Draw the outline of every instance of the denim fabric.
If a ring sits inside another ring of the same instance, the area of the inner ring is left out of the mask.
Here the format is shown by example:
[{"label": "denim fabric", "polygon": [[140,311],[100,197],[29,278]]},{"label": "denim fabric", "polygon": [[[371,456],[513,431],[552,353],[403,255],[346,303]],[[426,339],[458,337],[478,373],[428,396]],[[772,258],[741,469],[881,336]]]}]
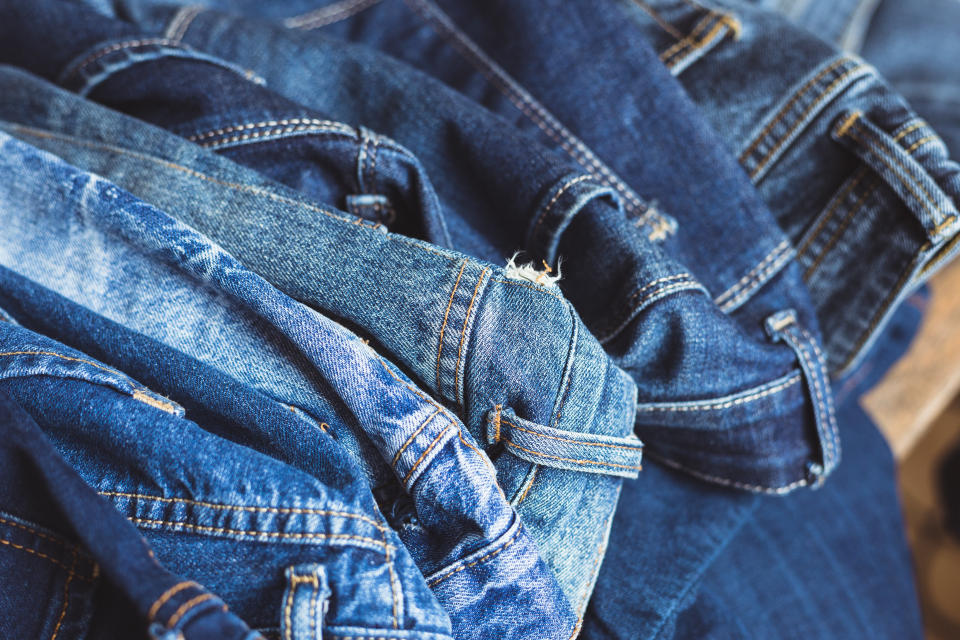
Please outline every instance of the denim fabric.
[{"label": "denim fabric", "polygon": [[[825,489],[809,496],[793,495],[779,500],[751,499],[724,491],[705,492],[702,487],[685,487],[686,480],[649,466],[645,474],[659,498],[653,503],[651,490],[642,493],[626,486],[611,533],[611,546],[585,619],[582,638],[751,638],[811,637],[822,638],[917,638],[920,626],[914,582],[895,482],[895,471],[888,446],[858,404],[858,399],[907,348],[920,323],[925,298],[920,291],[897,309],[887,327],[853,375],[838,384],[839,418],[845,443],[851,443],[844,465]],[[662,555],[633,553],[637,547],[663,549]],[[694,526],[700,535],[683,535]],[[671,506],[657,511],[660,501]]]},{"label": "denim fabric", "polygon": [[[96,325],[96,345],[149,341],[170,351],[161,358],[130,346],[118,350],[125,370],[158,372],[177,360],[177,350],[200,360],[182,367],[194,373],[205,364],[222,380],[237,379],[274,399],[275,410],[294,421],[299,428],[264,425],[242,443],[317,473],[318,480],[335,483],[338,473],[356,481],[353,490],[371,498],[357,469],[340,452],[351,431],[379,456],[393,478],[390,483],[369,469],[376,461],[360,456],[398,533],[379,527],[386,564],[376,569],[390,580],[377,590],[355,583],[369,595],[354,599],[341,587],[341,604],[358,618],[339,634],[369,633],[378,637],[424,637],[441,629],[418,629],[419,618],[427,616],[417,598],[436,604],[426,589],[427,583],[450,614],[457,638],[528,637],[531,627],[546,637],[567,638],[577,621],[556,581],[498,487],[492,466],[454,416],[413,386],[406,377],[355,336],[269,286],[204,237],[95,176],[77,171],[51,156],[4,137],[2,213],[7,233],[0,247],[4,267],[0,287],[11,300],[3,305],[19,322],[40,323],[79,342]],[[410,551],[427,580],[425,584],[399,543]],[[313,448],[319,463],[304,461],[303,447]],[[393,567],[414,583],[398,582]],[[335,450],[341,459],[324,460],[332,455],[323,448]],[[215,402],[234,406],[229,396]],[[377,508],[368,502],[366,513],[375,514]],[[59,311],[56,324],[45,319]],[[167,378],[165,387],[182,384]],[[44,257],[34,255],[41,243]]]},{"label": "denim fabric", "polygon": [[953,156],[960,155],[960,68],[956,62],[960,57],[960,39],[956,36],[960,28],[960,4],[953,0],[882,0],[874,13],[861,50],[861,55],[878,69],[943,139]]},{"label": "denim fabric", "polygon": [[619,4],[631,15],[638,32],[653,45],[734,152],[794,244],[817,309],[832,374],[842,376],[854,369],[897,305],[956,253],[957,201],[960,194],[960,167],[950,159],[942,140],[870,66],[855,56],[844,54],[775,13],[739,2],[718,0],[709,7],[671,0],[641,3],[624,0]]},{"label": "denim fabric", "polygon": [[[781,303],[744,309],[745,319],[736,324],[704,297],[701,283],[682,266],[669,259],[608,200],[619,193],[549,152],[536,152],[536,143],[459,95],[404,66],[362,48],[340,44],[313,33],[288,33],[271,25],[218,15],[160,8],[157,32],[254,70],[275,90],[344,121],[358,120],[390,134],[415,151],[433,176],[442,200],[447,192],[465,207],[484,180],[490,184],[481,197],[503,192],[504,180],[511,186],[501,200],[481,213],[491,227],[490,211],[515,211],[519,202],[524,222],[495,220],[501,243],[504,230],[517,229],[515,244],[505,244],[489,258],[501,259],[520,245],[539,256],[537,245],[548,245],[547,263],[562,255],[566,264],[561,287],[612,356],[641,385],[636,430],[660,460],[706,479],[758,491],[781,492],[821,480],[839,460],[828,391],[815,339],[802,303],[792,313]],[[138,49],[140,40],[95,47],[77,57],[74,66],[112,54],[112,48]],[[730,301],[737,305],[753,292],[758,269],[743,276]],[[31,63],[22,48],[36,39],[25,37],[6,54],[21,65]],[[775,262],[774,272],[790,259],[786,241],[758,272]],[[51,29],[27,15],[25,29],[10,32],[17,39],[32,28]],[[791,302],[803,302],[800,288],[774,289]],[[475,231],[458,236],[458,224],[450,224],[454,241],[489,237]],[[459,402],[447,389],[436,389],[443,398]],[[303,64],[273,64],[271,60],[304,60]],[[465,183],[460,164],[472,168]],[[537,238],[525,241],[530,226]],[[436,117],[423,116],[428,104]],[[645,217],[642,226],[661,214]],[[440,375],[421,378],[426,383]]]},{"label": "denim fabric", "polygon": [[[173,640],[181,632],[195,638],[248,637],[239,621],[222,613],[223,602],[205,591],[201,583],[220,595],[237,615],[266,633],[280,629],[294,637],[313,638],[319,633],[337,635],[390,633],[390,592],[402,581],[405,599],[404,623],[410,629],[399,637],[449,638],[446,617],[424,586],[418,571],[375,517],[370,498],[363,499],[364,485],[355,480],[335,488],[251,449],[228,442],[185,418],[183,408],[117,371],[59,343],[8,323],[0,323],[3,352],[2,386],[40,425],[72,468],[141,531],[159,561],[188,580],[176,580],[145,557],[149,549],[89,500],[61,498],[61,517],[43,521],[45,527],[65,526],[63,509],[75,510],[68,521],[99,564],[106,580],[86,603],[80,598],[73,616],[87,608],[85,627],[73,637],[111,638],[143,635],[149,621],[152,637]],[[299,419],[287,410],[242,416],[259,428],[283,430]],[[234,417],[220,414],[220,428]],[[32,609],[24,622],[35,621]]]},{"label": "denim fabric", "polygon": [[875,11],[885,0],[830,0],[825,2],[818,0],[747,0],[767,10],[780,12],[792,21],[818,37],[836,45],[844,51],[857,52],[862,46],[872,23]]},{"label": "denim fabric", "polygon": [[4,614],[0,620],[0,632],[6,638],[77,638],[144,637],[148,631],[155,640],[262,639],[224,606],[224,602],[198,584],[175,576],[158,563],[150,547],[131,524],[102,496],[97,494],[61,456],[33,419],[4,390],[19,393],[49,390],[63,405],[76,401],[75,412],[88,403],[119,408],[131,414],[129,422],[144,428],[162,427],[168,418],[157,405],[166,401],[135,385],[118,372],[111,372],[116,388],[90,359],[77,360],[75,352],[6,322],[0,322],[0,347],[4,351],[0,374],[0,576],[0,600]]}]

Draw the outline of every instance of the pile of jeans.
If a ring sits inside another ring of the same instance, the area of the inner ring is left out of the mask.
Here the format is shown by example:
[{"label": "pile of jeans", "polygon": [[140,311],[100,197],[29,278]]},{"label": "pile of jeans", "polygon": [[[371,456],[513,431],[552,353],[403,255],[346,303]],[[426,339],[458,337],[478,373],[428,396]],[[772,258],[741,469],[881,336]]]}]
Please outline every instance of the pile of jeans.
[{"label": "pile of jeans", "polygon": [[[922,631],[895,485],[893,457],[856,400],[904,350],[922,315],[923,283],[956,254],[960,235],[960,126],[943,99],[911,83],[917,66],[891,42],[904,34],[902,14],[920,19],[913,1],[739,2],[733,0],[207,0],[204,7],[169,0],[5,0],[0,2],[0,630],[5,638],[198,639],[918,638]],[[960,7],[953,0],[924,0],[942,12],[946,60],[924,87],[947,87],[955,80]],[[876,63],[904,82],[895,90],[869,62],[846,51],[873,47]]]}]

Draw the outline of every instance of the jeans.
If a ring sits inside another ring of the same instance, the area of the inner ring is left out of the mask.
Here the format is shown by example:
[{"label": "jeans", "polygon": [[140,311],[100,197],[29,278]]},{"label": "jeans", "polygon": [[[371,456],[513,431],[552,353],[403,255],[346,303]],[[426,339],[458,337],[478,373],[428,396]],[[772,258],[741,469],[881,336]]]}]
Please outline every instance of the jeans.
[{"label": "jeans", "polygon": [[[367,590],[378,606],[368,605],[366,628],[417,630],[418,609],[403,593],[434,603],[428,585],[451,616],[458,637],[481,637],[486,633],[522,638],[529,624],[550,637],[567,638],[576,620],[555,579],[496,483],[493,467],[455,417],[412,385],[402,373],[345,330],[281,294],[199,234],[100,179],[5,136],[6,177],[12,178],[17,168],[30,167],[30,173],[16,181],[5,179],[2,212],[8,233],[0,251],[5,270],[0,287],[10,299],[4,306],[20,323],[48,323],[43,328],[80,341],[95,322],[101,350],[113,345],[111,356],[129,370],[157,375],[179,358],[120,345],[145,338],[199,359],[181,367],[194,373],[204,363],[216,369],[220,380],[239,379],[264,395],[277,397],[274,411],[301,424],[300,428],[261,426],[251,436],[239,430],[242,444],[304,468],[332,487],[353,478],[352,491],[367,499],[365,526],[379,526],[367,482],[371,482],[397,533],[379,524],[386,564],[377,569],[390,587],[387,593],[357,584],[350,588]],[[391,481],[363,475],[340,447],[350,424],[387,466]],[[220,384],[210,391],[209,404],[235,406]],[[396,574],[402,566],[413,584],[401,590]],[[343,596],[356,617],[365,600]],[[58,323],[49,320],[55,307],[61,309]],[[43,258],[29,258],[42,243]],[[164,387],[182,383],[172,381],[169,369]],[[320,446],[335,449],[339,462]],[[306,368],[310,375],[300,378],[297,368]],[[176,325],[163,319],[177,313]],[[494,608],[501,617],[487,615]]]}]

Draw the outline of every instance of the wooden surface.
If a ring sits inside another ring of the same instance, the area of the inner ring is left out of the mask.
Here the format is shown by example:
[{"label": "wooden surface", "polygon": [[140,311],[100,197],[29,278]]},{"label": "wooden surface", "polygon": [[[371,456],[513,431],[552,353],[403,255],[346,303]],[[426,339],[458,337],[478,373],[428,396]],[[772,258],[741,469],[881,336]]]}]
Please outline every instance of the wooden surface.
[{"label": "wooden surface", "polygon": [[901,459],[909,453],[918,439],[945,410],[960,391],[960,262],[955,262],[930,279],[931,299],[921,328],[905,357],[896,364],[882,381],[863,398],[863,406],[885,434],[896,456]]}]

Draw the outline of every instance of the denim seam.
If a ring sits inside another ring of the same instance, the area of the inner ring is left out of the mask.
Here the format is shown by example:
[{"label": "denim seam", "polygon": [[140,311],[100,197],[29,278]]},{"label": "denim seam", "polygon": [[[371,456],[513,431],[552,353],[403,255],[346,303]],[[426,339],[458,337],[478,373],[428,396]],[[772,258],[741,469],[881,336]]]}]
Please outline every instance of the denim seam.
[{"label": "denim seam", "polygon": [[378,4],[382,0],[342,0],[341,2],[337,2],[306,13],[284,19],[282,23],[285,27],[306,30],[316,29],[346,19]]},{"label": "denim seam", "polygon": [[[594,555],[594,561],[590,573],[593,577],[595,575],[605,554],[605,551],[609,543],[609,532],[615,512],[609,516],[601,529],[601,538],[596,548]],[[578,627],[581,621],[581,613],[586,605],[590,594],[591,588],[594,583],[594,578],[585,582],[577,599],[578,602],[576,611],[578,619],[575,625],[574,630]]]},{"label": "denim seam", "polygon": [[565,181],[546,205],[538,217],[532,229],[531,236],[535,234],[553,206],[568,189],[581,182],[595,178],[592,174],[590,175],[582,175],[574,177]]},{"label": "denim seam", "polygon": [[[459,377],[460,367],[465,339],[468,329],[468,324],[470,320],[475,301],[479,292],[485,276],[490,269],[484,267],[479,276],[473,293],[467,308],[463,324],[461,331],[454,374],[454,394],[459,400],[461,404],[465,403],[464,393],[461,393],[459,386]],[[463,366],[466,367],[466,362]]]},{"label": "denim seam", "polygon": [[[131,387],[131,391],[122,390],[123,393],[138,401],[171,414],[177,415],[177,406],[171,402],[165,402],[154,397],[156,394],[126,376],[120,372],[90,360],[62,355],[54,351],[24,351],[0,352],[0,357],[25,356],[50,356],[73,362],[78,362],[99,369],[124,382]],[[120,383],[109,386],[116,391],[121,392]],[[76,378],[87,383],[100,384],[100,383],[83,378]],[[39,373],[35,375],[47,375]]]},{"label": "denim seam", "polygon": [[[389,545],[381,540],[349,534],[330,534],[311,532],[284,532],[253,530],[242,530],[230,528],[201,525],[178,521],[130,517],[128,519],[135,524],[151,527],[156,526],[168,526],[204,533],[218,533],[256,538],[263,537],[285,540],[352,540],[383,548],[383,554]],[[352,545],[362,549],[371,550],[361,545]]]},{"label": "denim seam", "polygon": [[723,312],[728,313],[734,310],[758,288],[781,269],[795,255],[789,240],[784,240],[779,244],[736,283],[715,298],[714,302]]},{"label": "denim seam", "polygon": [[855,61],[851,58],[847,57],[841,57],[834,61],[812,78],[799,89],[793,95],[779,111],[772,121],[768,122],[760,132],[739,156],[739,162],[745,163],[758,146],[767,139],[773,128],[789,115],[794,105],[799,102],[804,95],[818,84],[820,80],[844,64]]},{"label": "denim seam", "polygon": [[[790,129],[781,136],[762,158],[750,173],[750,178],[755,179],[765,169],[787,141],[802,127],[809,116],[816,110],[834,98],[833,91],[841,84],[857,75],[861,72],[870,68],[866,65],[860,65],[851,68],[835,79],[826,87],[814,101],[810,103],[794,122]],[[786,109],[778,116],[778,120],[787,114]]]},{"label": "denim seam", "polygon": [[464,34],[440,8],[424,0],[404,0],[413,10],[432,26],[506,96],[543,131],[604,184],[613,188],[627,199],[625,208],[629,211],[646,209],[644,203],[631,188],[608,167],[578,138],[571,132],[478,46]]},{"label": "denim seam", "polygon": [[667,60],[675,56],[685,48],[689,47],[694,38],[700,35],[712,22],[718,14],[714,12],[710,11],[698,21],[698,24],[687,34],[683,38],[676,42],[670,47],[659,54],[660,61],[669,67]]},{"label": "denim seam", "polygon": [[854,175],[845,187],[843,187],[840,194],[836,196],[832,204],[829,208],[826,213],[822,215],[814,228],[803,242],[798,249],[798,258],[804,256],[809,249],[811,245],[821,234],[825,226],[834,216],[848,196],[852,193],[860,182],[866,177],[868,170],[866,166],[862,166]]},{"label": "denim seam", "polygon": [[566,302],[563,297],[551,291],[533,285],[511,280],[506,280],[493,278],[491,274],[491,281],[507,285],[523,287],[536,291],[543,294],[549,295],[564,303]]},{"label": "denim seam", "polygon": [[847,213],[841,222],[831,235],[827,242],[810,265],[804,272],[804,280],[808,281],[817,270],[823,261],[842,236],[856,215],[870,197],[874,194],[881,184],[880,180],[875,178],[863,192]]},{"label": "denim seam", "polygon": [[75,545],[67,541],[12,520],[0,517],[0,524],[7,525],[20,529],[40,538],[64,547],[68,550],[75,549]]},{"label": "denim seam", "polygon": [[405,475],[403,479],[403,483],[406,487],[411,477],[427,455],[431,452],[445,434],[446,434],[453,428],[453,424],[448,424],[438,433],[427,447],[422,451],[420,455]]},{"label": "denim seam", "polygon": [[562,412],[569,395],[572,385],[572,378],[579,337],[580,325],[577,320],[576,315],[571,303],[565,301],[565,306],[570,318],[571,331],[560,386],[558,390],[558,400],[555,400],[555,405],[550,423],[555,427],[559,427],[562,416]]},{"label": "denim seam", "polygon": [[444,334],[449,317],[449,313],[453,303],[461,278],[466,267],[470,261],[465,258],[462,263],[458,274],[450,294],[442,323],[439,330],[436,371],[436,388],[439,393],[441,389],[441,360],[444,338]]},{"label": "denim seam", "polygon": [[62,72],[59,77],[60,84],[75,74],[78,74],[95,61],[109,54],[120,50],[144,46],[166,46],[183,49],[183,43],[166,38],[144,38],[116,43],[100,49],[77,63],[73,64]]},{"label": "denim seam", "polygon": [[69,588],[72,581],[75,576],[75,571],[77,560],[77,553],[74,548],[71,566],[64,584],[63,603],[54,629],[51,636],[50,640],[56,640],[58,634],[66,615],[70,600],[70,592]]},{"label": "denim seam", "polygon": [[656,289],[649,293],[634,305],[625,315],[625,319],[613,329],[596,337],[601,344],[605,344],[615,337],[649,304],[657,301],[671,294],[686,291],[704,293],[704,286],[692,278],[685,281],[675,282]]},{"label": "denim seam", "polygon": [[382,532],[386,530],[385,526],[373,519],[366,516],[348,512],[329,510],[306,508],[266,507],[217,503],[181,498],[170,498],[146,494],[110,491],[98,491],[99,495],[110,498],[117,497],[164,503],[184,504],[219,510],[261,513],[301,515],[314,515],[342,517],[360,520],[370,524]]},{"label": "denim seam", "polygon": [[732,400],[706,404],[699,404],[704,401],[692,401],[688,403],[663,403],[643,405],[638,405],[637,412],[684,412],[721,410],[749,403],[776,393],[796,384],[802,379],[802,373],[798,372],[786,379],[771,386],[767,383],[760,387],[766,387],[753,392],[749,392],[745,395],[733,394]]},{"label": "denim seam", "polygon": [[175,611],[170,616],[166,624],[167,628],[172,628],[191,610],[195,608],[200,604],[216,597],[211,593],[203,593],[192,598],[184,603]]},{"label": "denim seam", "polygon": [[[0,538],[0,544],[19,550],[46,560],[68,572],[72,569],[61,561],[53,557],[29,547],[11,541],[4,538]],[[86,582],[92,582],[95,578],[95,576],[90,577],[77,575],[75,577]]]},{"label": "denim seam", "polygon": [[647,454],[661,463],[705,481],[725,486],[746,490],[752,492],[773,495],[784,495],[799,487],[809,484],[806,479],[801,479],[779,487],[768,487],[735,481],[701,472],[687,467],[680,463],[651,451]]},{"label": "denim seam", "polygon": [[520,534],[522,530],[521,526],[517,525],[516,531],[512,534],[508,540],[498,547],[479,558],[466,564],[461,565],[440,576],[435,577],[428,582],[428,586],[432,589],[438,584],[446,580],[459,572],[485,562],[491,559],[505,550],[512,545]]},{"label": "denim seam", "polygon": [[[715,42],[721,41],[727,33],[732,33],[736,39],[742,29],[741,23],[732,15],[716,12],[711,10],[707,17],[699,23],[697,27],[683,41],[676,43],[673,47],[682,46],[671,54],[661,54],[660,58],[666,67],[672,71],[683,63],[685,56],[689,56],[705,49]],[[712,23],[712,27],[703,36],[699,35]]]},{"label": "denim seam", "polygon": [[813,376],[822,387],[823,396],[818,393],[818,400],[822,409],[826,414],[826,424],[831,433],[827,440],[833,456],[833,465],[840,459],[840,439],[834,404],[830,400],[831,389],[828,382],[822,374],[825,372],[825,357],[813,336],[805,329],[798,324],[796,328],[807,341],[807,346],[813,350],[815,356],[810,364],[812,371],[816,372]]},{"label": "denim seam", "polygon": [[153,621],[156,615],[162,607],[168,601],[179,592],[191,587],[202,589],[201,585],[191,580],[186,580],[178,583],[169,588],[154,601],[147,613],[147,617],[148,621]]},{"label": "denim seam", "polygon": [[539,452],[516,444],[506,439],[504,442],[506,446],[518,449],[535,456],[565,462],[626,469],[641,471],[643,466],[624,465],[615,463],[569,458],[551,455]]},{"label": "denim seam", "polygon": [[356,130],[347,125],[334,121],[309,118],[290,118],[288,119],[270,120],[253,123],[245,123],[241,125],[232,125],[189,136],[186,139],[192,142],[201,143],[205,140],[231,134],[236,134],[254,129],[275,128],[309,127],[319,130],[326,130],[342,132],[346,135],[356,136]]},{"label": "denim seam", "polygon": [[181,42],[183,39],[189,27],[199,14],[204,11],[204,7],[197,5],[183,7],[177,11],[169,23],[167,28],[164,33],[164,36],[174,42]]},{"label": "denim seam", "polygon": [[501,422],[521,431],[523,431],[539,437],[568,442],[580,445],[589,446],[604,447],[629,450],[633,451],[644,448],[640,445],[633,446],[629,445],[618,445],[612,444],[591,442],[549,435],[519,426],[505,419],[501,418]]},{"label": "denim seam", "polygon": [[[951,219],[956,220],[955,216],[944,216],[937,202],[913,173],[900,159],[890,155],[873,133],[862,126],[859,121],[862,114],[855,111],[851,116],[852,120],[849,124],[845,123],[836,132],[838,137],[846,136],[859,143],[869,152],[875,153],[877,157],[892,173],[892,177],[899,181],[922,206],[938,226],[947,223]],[[910,177],[910,182],[901,176],[896,169],[890,164],[891,160]],[[927,200],[922,199],[914,189],[911,182],[922,191]],[[863,140],[850,130],[855,127],[859,133],[867,137],[867,141]]]},{"label": "denim seam", "polygon": [[526,485],[520,495],[516,500],[516,502],[512,504],[514,508],[518,508],[520,504],[524,501],[535,483],[536,476],[541,466],[535,463],[533,463],[527,476],[524,483]]},{"label": "denim seam", "polygon": [[391,465],[395,468],[398,461],[403,453],[408,447],[423,430],[436,416],[440,414],[440,409],[437,409],[410,435],[399,449],[393,459]]}]

